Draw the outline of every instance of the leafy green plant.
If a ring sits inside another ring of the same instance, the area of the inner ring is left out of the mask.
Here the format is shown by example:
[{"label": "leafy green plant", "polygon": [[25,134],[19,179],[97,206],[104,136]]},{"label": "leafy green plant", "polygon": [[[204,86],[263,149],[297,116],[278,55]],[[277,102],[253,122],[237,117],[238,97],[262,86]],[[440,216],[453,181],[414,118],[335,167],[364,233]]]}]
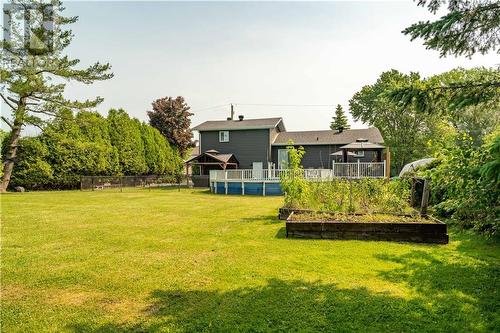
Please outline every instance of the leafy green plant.
[{"label": "leafy green plant", "polygon": [[442,216],[449,217],[459,225],[466,228],[471,228],[481,233],[492,235],[498,234],[500,227],[500,190],[498,172],[500,161],[500,125],[495,131],[484,138],[484,143],[478,147],[470,136],[464,133],[456,136],[454,140],[442,146],[437,155],[437,162],[431,168],[420,173],[431,179],[431,203],[438,214]]},{"label": "leafy green plant", "polygon": [[301,161],[305,153],[304,147],[294,148],[292,140],[287,147],[289,162],[289,168],[286,173],[281,176],[281,184],[285,197],[285,207],[294,208],[299,208],[304,206],[308,199],[309,195],[309,189],[308,184],[304,176],[303,168],[301,165]]},{"label": "leafy green plant", "polygon": [[49,122],[39,136],[21,138],[19,142],[19,151],[17,163],[9,186],[22,186],[28,189],[66,189],[78,187],[81,175],[131,175],[144,174],[167,175],[179,175],[182,171],[182,163],[181,156],[155,128],[130,117],[124,110],[111,110],[107,118],[95,112],[81,111],[74,116],[70,111],[61,112],[59,117]]},{"label": "leafy green plant", "polygon": [[332,211],[346,214],[351,213],[366,213],[370,214],[378,212],[395,213],[406,213],[411,211],[409,204],[410,188],[408,180],[403,179],[388,181],[381,179],[372,179],[368,178],[348,180],[346,179],[332,179],[328,181],[308,181],[301,177],[287,177],[282,180],[282,185],[285,192],[285,207],[299,209],[310,209],[318,211]]}]

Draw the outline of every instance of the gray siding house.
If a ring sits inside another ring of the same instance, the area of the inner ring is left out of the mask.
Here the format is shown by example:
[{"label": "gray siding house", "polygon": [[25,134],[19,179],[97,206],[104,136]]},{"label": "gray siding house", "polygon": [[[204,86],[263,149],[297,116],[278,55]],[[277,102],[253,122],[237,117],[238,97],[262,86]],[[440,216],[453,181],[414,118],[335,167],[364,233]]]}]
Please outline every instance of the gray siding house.
[{"label": "gray siding house", "polygon": [[[242,116],[235,120],[207,121],[193,128],[199,132],[199,158],[208,151],[210,163],[205,163],[200,175],[208,175],[210,169],[226,169],[225,165],[216,158],[217,154],[225,155],[228,159],[231,154],[238,163],[237,168],[241,169],[270,168],[282,169],[287,167],[287,153],[286,148],[291,140],[295,146],[302,146],[306,150],[302,163],[304,168],[325,169],[332,168],[332,162],[379,162],[383,161],[384,141],[380,132],[377,128],[342,130],[301,131],[287,132],[282,118],[246,119]],[[196,162],[196,156],[189,161]],[[203,156],[205,162],[208,156]]]}]

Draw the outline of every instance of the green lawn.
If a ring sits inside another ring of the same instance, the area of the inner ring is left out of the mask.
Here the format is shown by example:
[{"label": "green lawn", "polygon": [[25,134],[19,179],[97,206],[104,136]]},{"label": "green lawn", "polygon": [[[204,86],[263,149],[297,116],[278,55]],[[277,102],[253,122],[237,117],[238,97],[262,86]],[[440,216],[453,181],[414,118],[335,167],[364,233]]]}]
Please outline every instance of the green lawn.
[{"label": "green lawn", "polygon": [[330,331],[341,332],[500,332],[500,245],[466,233],[450,233],[450,245],[424,245],[361,241],[299,240],[284,238],[284,223],[275,219],[282,197],[264,197],[212,195],[204,191],[152,190],[127,190],[123,192],[40,192],[2,195],[2,332],[89,331],[241,332],[291,331],[310,332]]}]

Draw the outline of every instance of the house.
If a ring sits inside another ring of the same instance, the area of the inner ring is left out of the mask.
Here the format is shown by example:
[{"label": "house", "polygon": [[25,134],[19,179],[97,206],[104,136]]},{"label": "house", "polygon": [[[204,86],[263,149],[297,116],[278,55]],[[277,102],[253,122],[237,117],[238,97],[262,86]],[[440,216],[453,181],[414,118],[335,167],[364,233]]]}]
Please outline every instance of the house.
[{"label": "house", "polygon": [[242,169],[262,170],[269,169],[286,169],[288,162],[288,153],[286,148],[292,141],[294,146],[302,146],[306,152],[301,163],[305,169],[332,169],[336,163],[358,163],[383,162],[385,149],[383,137],[377,128],[342,130],[300,131],[287,132],[282,117],[272,118],[248,119],[240,116],[235,120],[231,119],[216,121],[207,121],[193,128],[199,132],[199,154],[186,161],[187,165],[196,165],[200,166],[199,175],[208,175],[211,170]]}]

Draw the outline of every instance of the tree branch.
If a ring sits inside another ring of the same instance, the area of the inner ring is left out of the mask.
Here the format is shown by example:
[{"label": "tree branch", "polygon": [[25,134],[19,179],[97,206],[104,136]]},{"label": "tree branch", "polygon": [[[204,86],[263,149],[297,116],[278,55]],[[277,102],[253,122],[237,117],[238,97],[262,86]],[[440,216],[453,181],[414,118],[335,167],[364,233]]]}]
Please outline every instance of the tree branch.
[{"label": "tree branch", "polygon": [[1,98],[3,99],[6,104],[14,110],[18,109],[12,105],[2,93],[0,93]]},{"label": "tree branch", "polygon": [[7,120],[4,116],[1,116],[0,119],[6,123],[12,130],[13,128],[13,124]]}]

